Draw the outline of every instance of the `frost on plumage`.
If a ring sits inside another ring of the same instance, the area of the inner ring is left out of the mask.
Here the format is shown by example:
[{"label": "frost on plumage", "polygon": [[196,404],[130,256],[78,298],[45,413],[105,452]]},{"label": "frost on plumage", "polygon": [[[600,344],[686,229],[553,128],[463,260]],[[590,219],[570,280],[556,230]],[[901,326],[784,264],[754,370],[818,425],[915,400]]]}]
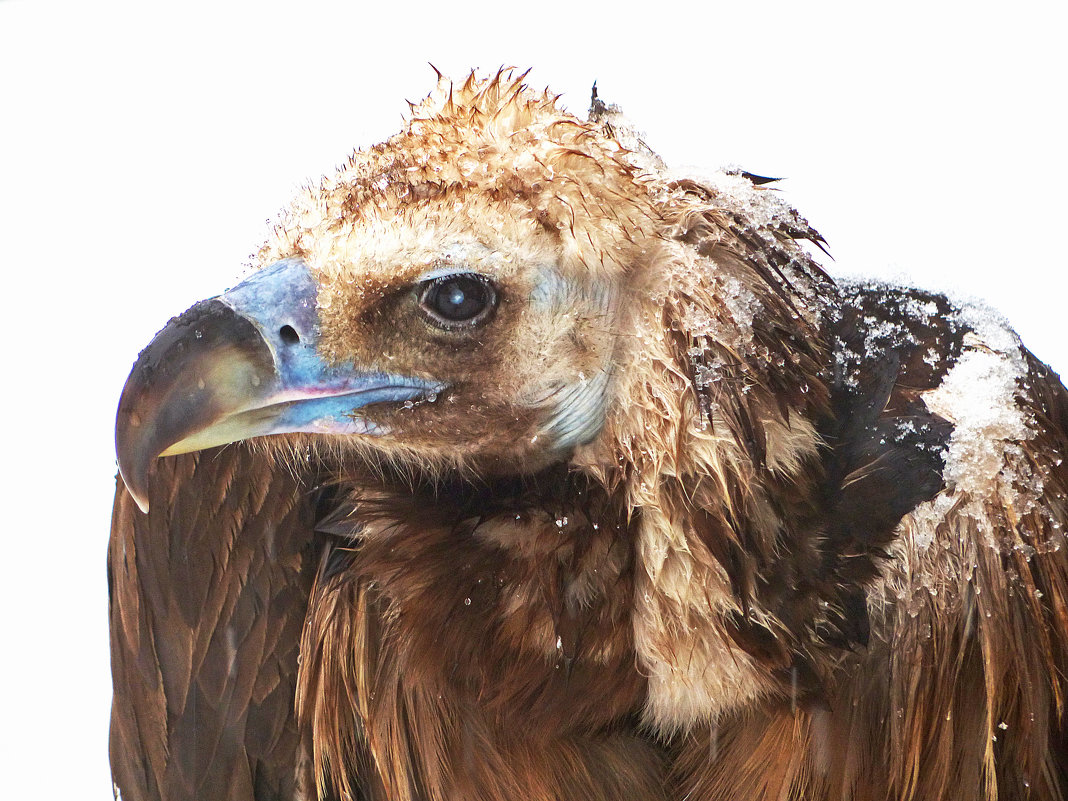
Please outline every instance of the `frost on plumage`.
[{"label": "frost on plumage", "polygon": [[794,208],[787,203],[778,190],[772,187],[757,185],[743,172],[734,167],[727,167],[717,171],[708,172],[691,169],[668,172],[675,179],[686,177],[698,181],[715,191],[722,205],[749,221],[754,229],[801,228],[809,225]]},{"label": "frost on plumage", "polygon": [[1033,430],[1017,402],[1017,385],[1024,377],[1026,368],[1016,342],[1005,349],[978,334],[965,334],[965,351],[938,388],[925,394],[924,399],[930,409],[954,423],[955,427],[947,450],[945,473],[947,484],[954,490],[978,494],[982,492],[1008,468],[1010,443],[1028,440]]},{"label": "frost on plumage", "polygon": [[[920,345],[920,341],[909,323],[927,326],[940,317],[938,306],[932,301],[914,297],[902,297],[901,287],[870,281],[854,281],[844,280],[839,282],[844,304],[852,304],[860,295],[871,294],[880,300],[880,306],[894,305],[902,315],[898,318],[869,314],[862,321],[865,331],[862,347],[854,347],[838,337],[832,344],[834,363],[834,382],[856,390],[860,375],[871,360],[881,361],[891,352],[900,348]],[[942,357],[937,347],[933,345],[926,350],[923,359],[929,365],[937,368]],[[954,315],[945,321],[952,332],[959,328],[959,324]]]},{"label": "frost on plumage", "polygon": [[[943,454],[945,489],[932,500],[918,507],[901,522],[899,539],[893,550],[897,557],[888,570],[887,592],[901,603],[901,609],[914,619],[934,599],[945,595],[945,603],[962,603],[983,590],[976,582],[976,569],[987,558],[980,551],[984,549],[993,554],[1016,552],[1028,561],[1037,549],[1058,550],[1062,538],[1053,520],[1051,540],[1026,541],[1034,533],[1020,528],[1019,520],[1031,512],[1041,514],[1045,466],[1027,456],[1028,443],[1039,434],[1027,397],[1029,370],[1018,336],[997,312],[974,301],[957,302],[948,320],[961,335],[962,349],[938,386],[920,395],[928,410],[954,424]],[[886,326],[871,338],[872,350],[866,354],[847,354],[844,359],[882,358],[881,345],[899,343],[908,333]],[[924,362],[937,368],[945,356],[932,347],[924,355]],[[919,316],[938,314],[931,306],[917,302],[910,311]],[[1008,520],[992,515],[992,502],[1014,515]]]}]

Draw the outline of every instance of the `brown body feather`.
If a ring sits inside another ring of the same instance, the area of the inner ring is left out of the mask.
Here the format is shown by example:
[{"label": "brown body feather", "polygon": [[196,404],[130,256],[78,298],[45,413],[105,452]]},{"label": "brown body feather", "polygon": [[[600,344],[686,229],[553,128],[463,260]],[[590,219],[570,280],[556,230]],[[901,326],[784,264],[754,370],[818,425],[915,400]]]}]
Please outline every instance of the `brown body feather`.
[{"label": "brown body feather", "polygon": [[117,490],[108,563],[114,686],[115,690],[110,747],[115,783],[129,799],[208,798],[235,799],[276,799],[300,797],[299,788],[314,786],[308,743],[302,743],[293,714],[299,639],[315,567],[314,498],[289,473],[276,471],[273,461],[239,447],[168,459],[157,474],[159,506],[149,516],[139,513],[121,482]]},{"label": "brown body feather", "polygon": [[[835,286],[799,244],[823,241],[800,217],[742,175],[702,181],[670,175],[612,108],[599,104],[586,124],[506,75],[443,90],[415,110],[406,130],[299,197],[262,259],[301,258],[315,269],[326,356],[451,379],[437,401],[365,412],[391,430],[382,442],[298,435],[163,461],[149,487],[151,512],[141,517],[120,485],[110,552],[115,683],[112,753],[116,782],[126,798],[546,799],[1049,800],[1068,797],[1068,557],[1063,528],[1068,518],[1068,391],[1000,325],[919,290]],[[496,278],[503,299],[495,320],[467,341],[441,334],[428,345],[404,294],[418,276],[457,258]],[[594,435],[554,450],[570,402],[601,416]],[[969,386],[995,411],[977,413]]]}]

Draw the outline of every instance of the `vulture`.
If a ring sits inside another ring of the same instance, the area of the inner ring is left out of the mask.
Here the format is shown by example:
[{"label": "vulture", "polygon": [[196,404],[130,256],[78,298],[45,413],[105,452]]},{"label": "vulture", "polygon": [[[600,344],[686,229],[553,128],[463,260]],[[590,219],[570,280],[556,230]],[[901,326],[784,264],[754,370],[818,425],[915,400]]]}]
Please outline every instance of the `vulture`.
[{"label": "vulture", "polygon": [[248,279],[172,319],[139,355],[118,403],[116,441],[119,470],[108,558],[114,699],[109,747],[116,794],[126,801],[453,801],[720,801],[1045,801],[1068,798],[1068,391],[994,312],[917,289],[832,281],[816,261],[824,241],[765,178],[736,170],[699,177],[668,168],[616,108],[596,98],[585,121],[511,70],[454,84],[443,78],[388,142],[355,153],[335,174],[305,188],[276,221]]}]

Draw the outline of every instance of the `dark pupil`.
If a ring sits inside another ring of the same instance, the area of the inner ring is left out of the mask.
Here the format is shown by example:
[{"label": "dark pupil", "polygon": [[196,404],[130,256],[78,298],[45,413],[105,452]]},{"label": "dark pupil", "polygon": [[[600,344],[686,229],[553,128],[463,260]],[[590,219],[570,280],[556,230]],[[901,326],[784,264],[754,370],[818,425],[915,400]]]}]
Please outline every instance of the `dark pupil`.
[{"label": "dark pupil", "polygon": [[488,299],[487,285],[477,279],[465,276],[457,276],[445,279],[433,286],[425,303],[433,311],[445,320],[456,322],[469,320],[475,317],[485,309]]}]

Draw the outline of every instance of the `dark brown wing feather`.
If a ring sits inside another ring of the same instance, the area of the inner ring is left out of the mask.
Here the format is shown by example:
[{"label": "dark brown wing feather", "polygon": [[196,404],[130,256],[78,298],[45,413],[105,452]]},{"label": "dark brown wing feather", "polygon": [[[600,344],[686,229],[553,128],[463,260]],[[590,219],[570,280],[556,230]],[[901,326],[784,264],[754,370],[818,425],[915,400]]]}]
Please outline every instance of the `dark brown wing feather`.
[{"label": "dark brown wing feather", "polygon": [[[941,467],[953,425],[926,407],[923,394],[939,386],[964,351],[971,328],[944,298],[915,290],[846,286],[841,315],[831,333],[836,341],[830,416],[820,430],[824,445],[822,505],[817,510],[819,558],[805,563],[805,515],[790,515],[798,529],[789,547],[764,563],[753,546],[724,565],[736,586],[748,588],[754,605],[773,610],[792,633],[802,629],[813,594],[827,610],[809,649],[811,671],[794,656],[791,692],[729,715],[690,733],[671,768],[680,796],[690,799],[864,799],[868,801],[1053,801],[1068,798],[1068,568],[1064,536],[1068,512],[1068,391],[1050,369],[1023,350],[1026,372],[1017,379],[1016,402],[1031,422],[1032,437],[1017,446],[1023,468],[1017,477],[1041,476],[1040,489],[1014,509],[993,496],[982,499],[983,520],[962,515],[929,531],[947,554],[957,549],[973,555],[961,577],[947,571],[944,587],[907,585],[912,595],[887,601],[869,622],[868,594],[877,586],[876,573],[891,565],[901,517],[946,489]],[[740,646],[762,658],[781,657],[742,622],[734,635]],[[970,500],[957,494],[957,507]]]},{"label": "dark brown wing feather", "polygon": [[298,648],[315,561],[312,551],[316,493],[242,445],[160,460],[150,488],[150,513],[141,514],[120,479],[117,486],[108,561],[114,694],[110,748],[114,780],[125,801],[196,799],[292,799],[302,797],[308,787],[293,707]]}]

